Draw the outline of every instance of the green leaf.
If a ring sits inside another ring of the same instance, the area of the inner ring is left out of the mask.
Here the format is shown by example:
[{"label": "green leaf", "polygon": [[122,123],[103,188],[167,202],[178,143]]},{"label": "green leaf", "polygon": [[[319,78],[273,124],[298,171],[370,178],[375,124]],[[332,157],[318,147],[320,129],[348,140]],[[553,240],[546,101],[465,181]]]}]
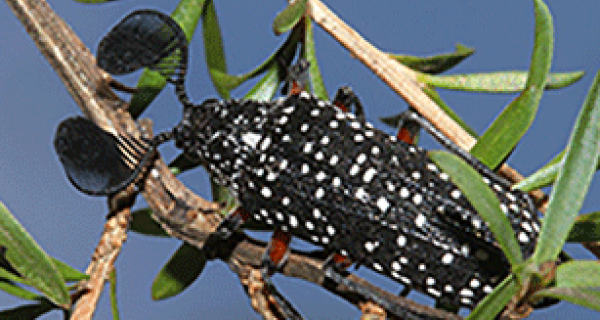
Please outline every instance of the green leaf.
[{"label": "green leaf", "polygon": [[151,216],[152,210],[148,208],[138,210],[134,211],[132,215],[132,220],[130,224],[130,230],[145,235],[151,236],[166,237],[171,237]]},{"label": "green leaf", "polygon": [[303,56],[310,64],[308,72],[309,72],[309,78],[311,83],[312,89],[313,94],[321,99],[325,100],[329,100],[329,99],[322,76],[320,70],[316,54],[316,49],[314,39],[314,32],[313,23],[311,19],[305,19],[305,33],[303,51]]},{"label": "green leaf", "polygon": [[512,274],[494,289],[494,291],[485,297],[469,315],[466,319],[494,319],[496,315],[502,311],[502,310],[517,292],[518,288],[516,279]]},{"label": "green leaf", "polygon": [[[138,91],[132,96],[128,110],[133,118],[137,118],[157,96],[167,84],[166,79],[156,71],[145,69],[137,84]],[[186,37],[190,42],[193,35],[202,12],[206,0],[182,0],[174,11],[171,16],[181,27],[186,35]]]},{"label": "green leaf", "polygon": [[450,176],[452,182],[456,184],[476,210],[487,223],[495,238],[510,263],[513,267],[521,263],[523,259],[520,248],[517,242],[514,231],[508,219],[501,209],[499,199],[475,170],[456,155],[441,151],[433,151],[429,153],[430,158],[446,173]]},{"label": "green leaf", "polygon": [[116,270],[114,267],[110,273],[109,279],[110,285],[110,295],[111,309],[113,317],[114,320],[119,320],[120,318],[118,306],[117,293],[117,275]]},{"label": "green leaf", "polygon": [[580,209],[597,165],[600,134],[598,126],[600,122],[600,103],[599,96],[600,72],[595,78],[594,83],[587,96],[583,107],[577,119],[567,147],[563,162],[550,197],[546,214],[540,233],[537,246],[533,256],[534,261],[540,263],[553,260],[558,256],[564,243],[567,238]]},{"label": "green leaf", "polygon": [[60,273],[66,282],[79,281],[89,279],[89,275],[85,274],[63,262],[55,258],[51,258],[53,263],[56,268]]},{"label": "green leaf", "polygon": [[556,287],[562,287],[566,288],[573,287],[577,287],[600,288],[600,263],[597,261],[570,261],[562,264],[558,267],[556,277]]},{"label": "green leaf", "polygon": [[155,278],[152,287],[152,298],[155,300],[162,300],[177,295],[188,287],[201,273],[207,261],[204,252],[190,245],[184,243],[171,258]]},{"label": "green leaf", "polygon": [[267,71],[276,64],[281,63],[278,59],[282,57],[287,60],[285,57],[294,56],[298,43],[301,38],[300,28],[291,33],[284,43],[280,46],[276,52],[272,54],[258,66],[251,71],[247,73],[239,75],[234,75],[215,70],[210,71],[213,78],[213,81],[218,82],[223,89],[229,91],[234,89],[246,81],[259,75]]},{"label": "green leaf", "polygon": [[397,54],[387,54],[392,58],[412,69],[421,72],[429,74],[437,74],[446,71],[455,66],[462,61],[473,54],[475,50],[461,44],[456,44],[455,52],[451,53],[440,54],[428,57],[420,57]]},{"label": "green leaf", "polygon": [[547,7],[539,0],[534,0],[535,13],[536,19],[534,48],[531,60],[531,65],[525,88],[521,95],[508,106],[503,111],[481,137],[470,152],[490,168],[495,168],[503,161],[514,148],[533,121],[548,77],[552,57],[553,43],[553,35],[552,20]]},{"label": "green leaf", "polygon": [[532,123],[537,109],[536,99],[537,91],[528,88],[516,99],[508,106],[503,111],[480,138],[469,152],[490,168],[495,168],[502,163],[515,146]]},{"label": "green leaf", "polygon": [[7,320],[37,319],[39,317],[56,308],[52,303],[46,300],[42,300],[35,304],[22,305],[15,308],[6,310],[0,311],[0,318]]},{"label": "green leaf", "polygon": [[564,156],[565,151],[563,151],[554,157],[550,162],[540,169],[531,175],[513,186],[513,188],[527,192],[533,190],[539,189],[550,185],[555,182],[559,170],[562,165],[562,161]]},{"label": "green leaf", "polygon": [[5,257],[12,267],[33,286],[41,292],[54,303],[59,306],[66,309],[70,307],[70,297],[62,277],[50,258],[37,244],[0,201],[0,241],[6,250]]},{"label": "green leaf", "polygon": [[218,20],[213,0],[209,0],[204,4],[205,8],[202,12],[202,26],[205,54],[207,66],[214,86],[221,97],[227,99],[230,97],[230,90],[225,86],[221,84],[215,76],[216,73],[227,74],[227,67],[223,43],[221,29]]},{"label": "green leaf", "polygon": [[[519,92],[525,89],[528,73],[524,71],[500,71],[498,72],[463,74],[459,74],[440,76],[423,75],[421,80],[429,86],[452,90],[481,92],[498,93],[512,93]],[[545,89],[558,89],[566,87],[581,79],[584,74],[583,70],[574,72],[560,73],[550,73],[548,77]]]},{"label": "green leaf", "polygon": [[38,300],[44,298],[36,293],[30,291],[16,284],[6,280],[0,278],[0,290],[5,292],[16,297],[27,300]]},{"label": "green leaf", "polygon": [[533,297],[535,298],[544,297],[550,297],[563,300],[568,302],[586,307],[595,310],[600,311],[600,288],[567,288],[564,287],[560,288],[551,288],[538,291]]},{"label": "green leaf", "polygon": [[594,212],[587,214],[578,216],[575,223],[572,228],[567,239],[568,242],[596,242],[600,241],[600,212]]},{"label": "green leaf", "polygon": [[306,11],[306,0],[299,0],[289,5],[282,11],[277,15],[273,22],[273,31],[277,36],[288,31],[294,27],[300,20],[304,15]]}]

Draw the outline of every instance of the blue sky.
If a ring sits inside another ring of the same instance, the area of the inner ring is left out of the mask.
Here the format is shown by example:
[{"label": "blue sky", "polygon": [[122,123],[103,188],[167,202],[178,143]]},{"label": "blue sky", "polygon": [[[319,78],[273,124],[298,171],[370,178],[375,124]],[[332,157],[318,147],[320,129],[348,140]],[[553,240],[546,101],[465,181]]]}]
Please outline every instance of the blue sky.
[{"label": "blue sky", "polygon": [[[0,198],[47,252],[81,270],[85,269],[102,231],[106,210],[105,200],[81,195],[68,183],[52,146],[54,131],[62,119],[80,112],[60,81],[6,5],[0,5],[0,159]],[[389,52],[423,55],[453,51],[455,43],[461,43],[476,49],[476,53],[451,73],[527,70],[533,42],[533,6],[531,1],[514,0],[496,1],[360,1],[329,0],[327,5],[377,47]],[[535,122],[509,160],[509,164],[527,176],[543,165],[565,146],[573,123],[599,65],[600,2],[548,0],[555,27],[555,47],[552,71],[558,72],[583,70],[587,75],[573,87],[544,94]],[[180,244],[178,240],[148,238],[131,233],[118,262],[120,312],[123,319],[257,318],[234,274],[221,262],[210,263],[199,280],[182,295],[162,302],[153,302],[149,296],[152,279]],[[217,1],[216,6],[222,28],[230,73],[241,73],[251,69],[273,51],[285,38],[272,35],[271,22],[276,13],[283,9],[286,1]],[[359,95],[366,109],[367,117],[380,128],[388,130],[376,119],[406,109],[406,104],[377,78],[326,34],[316,27],[317,52],[327,88],[332,96],[340,85],[351,85]],[[84,5],[71,1],[49,1],[53,7],[93,51],[103,34],[123,16],[134,9],[149,8],[171,13],[176,1],[132,0],[100,5]],[[297,280],[274,277],[280,288],[305,316],[312,319],[356,318],[360,315],[354,308],[314,286]],[[481,133],[515,95],[477,94],[443,91],[442,96],[463,119]],[[201,41],[195,41],[191,48],[192,66],[188,86],[194,101],[216,96],[204,67]],[[166,90],[144,116],[154,119],[156,132],[171,127],[180,118],[180,109],[171,90]],[[533,319],[589,318],[597,314],[565,302],[556,307],[532,314]],[[182,177],[186,184],[203,196],[209,195],[206,177],[199,169]],[[581,211],[585,213],[598,210],[600,185],[595,181]],[[360,269],[360,274],[393,291],[397,291],[400,286]],[[110,318],[108,295],[100,300],[96,319]],[[22,302],[0,292],[0,309],[6,309]],[[580,258],[593,258],[577,246],[568,246],[569,252]],[[172,159],[175,154],[171,146],[162,149],[164,158]],[[242,97],[248,85],[233,93]],[[46,319],[60,318],[60,313],[51,313]],[[437,148],[428,138],[424,140],[426,146]]]}]

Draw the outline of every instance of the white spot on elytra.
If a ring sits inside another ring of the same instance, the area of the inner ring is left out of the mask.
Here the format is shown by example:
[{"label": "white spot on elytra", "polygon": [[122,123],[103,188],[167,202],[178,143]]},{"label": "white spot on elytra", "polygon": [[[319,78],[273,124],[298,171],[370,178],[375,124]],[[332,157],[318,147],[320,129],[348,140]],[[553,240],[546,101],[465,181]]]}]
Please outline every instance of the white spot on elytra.
[{"label": "white spot on elytra", "polygon": [[435,279],[431,277],[427,277],[426,282],[426,283],[428,286],[432,286],[435,285]]},{"label": "white spot on elytra", "polygon": [[241,137],[242,139],[245,143],[253,148],[256,148],[256,146],[262,137],[261,135],[253,132],[246,132],[248,133],[244,133]]},{"label": "white spot on elytra", "polygon": [[401,198],[404,198],[405,199],[409,197],[410,196],[410,192],[409,191],[406,187],[402,187],[400,190],[400,194]]},{"label": "white spot on elytra", "polygon": [[465,297],[473,297],[474,295],[473,291],[469,289],[465,288],[463,289],[458,293],[462,296]]},{"label": "white spot on elytra", "polygon": [[337,155],[333,155],[330,159],[329,162],[330,166],[331,164],[332,166],[337,164],[339,160],[339,157]]},{"label": "white spot on elytra", "polygon": [[284,206],[286,206],[290,204],[290,198],[286,196],[284,197],[283,197],[281,201]]},{"label": "white spot on elytra", "polygon": [[371,167],[372,168],[367,169],[364,174],[363,177],[363,181],[366,183],[372,182],[371,181],[377,172],[377,170]]},{"label": "white spot on elytra", "polygon": [[359,172],[360,168],[357,164],[354,164],[350,169],[349,173],[351,176],[355,176]]},{"label": "white spot on elytra", "polygon": [[307,221],[305,224],[305,225],[308,230],[312,230],[314,229],[314,225],[311,221]]},{"label": "white spot on elytra", "polygon": [[293,215],[290,215],[289,218],[289,225],[294,228],[296,228],[298,226],[298,222],[297,218]]},{"label": "white spot on elytra", "polygon": [[472,279],[469,284],[473,288],[478,288],[480,285],[481,284],[479,280],[477,279]]},{"label": "white spot on elytra", "polygon": [[369,197],[369,194],[362,188],[358,188],[355,193],[355,195],[358,199],[365,200]]},{"label": "white spot on elytra", "polygon": [[316,208],[314,209],[313,210],[313,215],[316,219],[320,219],[322,215],[321,214],[320,210]]},{"label": "white spot on elytra", "polygon": [[356,163],[361,164],[365,162],[367,158],[365,154],[363,153],[361,153],[356,159]]},{"label": "white spot on elytra", "polygon": [[301,169],[301,173],[303,174],[307,174],[310,170],[309,165],[305,163],[303,165],[302,163]]},{"label": "white spot on elytra", "polygon": [[518,238],[521,243],[525,243],[529,242],[529,238],[524,232],[520,232],[518,236]]},{"label": "white spot on elytra", "polygon": [[315,198],[317,199],[321,199],[325,194],[325,192],[323,188],[318,188],[315,193]]},{"label": "white spot on elytra", "polygon": [[308,142],[304,145],[303,152],[308,154],[309,153],[312,151],[313,143]]},{"label": "white spot on elytra", "polygon": [[333,236],[335,233],[335,228],[333,226],[329,225],[328,225],[326,229],[328,234],[331,236]]},{"label": "white spot on elytra", "polygon": [[333,186],[337,187],[341,186],[341,179],[338,177],[334,177],[332,181]]},{"label": "white spot on elytra", "polygon": [[415,225],[418,227],[423,227],[425,225],[426,221],[426,217],[422,214],[418,214],[418,215],[415,220]]},{"label": "white spot on elytra", "polygon": [[444,264],[448,264],[452,263],[452,262],[454,258],[453,254],[449,253],[446,253],[442,258],[442,263]]},{"label": "white spot on elytra", "polygon": [[377,205],[379,209],[383,212],[384,212],[390,207],[390,203],[389,202],[386,198],[382,197],[380,197],[377,201]]},{"label": "white spot on elytra", "polygon": [[379,246],[379,242],[371,242],[369,241],[364,244],[365,248],[368,252],[372,252]]},{"label": "white spot on elytra", "polygon": [[459,199],[461,196],[461,191],[457,189],[456,189],[454,190],[450,193],[450,195],[451,197],[455,199]]},{"label": "white spot on elytra", "polygon": [[319,161],[323,160],[324,159],[324,155],[322,151],[318,151],[315,155],[315,159]]},{"label": "white spot on elytra", "polygon": [[412,179],[418,180],[422,177],[421,176],[420,172],[416,171],[415,171],[410,175],[414,178]]},{"label": "white spot on elytra", "polygon": [[422,195],[417,193],[417,194],[414,195],[412,200],[415,205],[419,205],[421,204],[423,199]]},{"label": "white spot on elytra", "polygon": [[407,238],[403,235],[399,235],[401,236],[398,236],[397,241],[398,246],[403,247],[405,246],[407,242]]},{"label": "white spot on elytra", "polygon": [[271,197],[272,193],[271,189],[270,189],[267,187],[263,187],[261,190],[261,194],[266,198],[267,198]]},{"label": "white spot on elytra", "polygon": [[317,181],[321,181],[325,179],[327,176],[327,174],[325,172],[321,171],[319,171],[315,177]]}]

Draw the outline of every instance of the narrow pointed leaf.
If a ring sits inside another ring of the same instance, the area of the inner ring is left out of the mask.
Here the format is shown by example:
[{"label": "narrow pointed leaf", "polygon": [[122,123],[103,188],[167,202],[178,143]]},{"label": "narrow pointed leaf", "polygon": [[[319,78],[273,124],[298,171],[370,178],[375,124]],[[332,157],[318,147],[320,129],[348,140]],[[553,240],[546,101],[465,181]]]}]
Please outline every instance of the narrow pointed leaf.
[{"label": "narrow pointed leaf", "polygon": [[565,156],[549,201],[548,207],[535,252],[533,256],[534,261],[539,263],[552,260],[558,256],[582,205],[593,175],[596,169],[599,149],[600,133],[598,125],[600,121],[600,101],[599,96],[600,72],[596,78],[577,119],[566,150]]},{"label": "narrow pointed leaf", "polygon": [[558,267],[556,277],[556,287],[577,287],[600,288],[600,263],[597,261],[570,261],[562,264]]},{"label": "narrow pointed leaf", "polygon": [[[166,85],[166,79],[156,71],[145,69],[137,83],[138,91],[132,96],[128,110],[133,117],[137,118],[162,90]],[[180,26],[186,35],[188,42],[191,41],[193,35],[204,7],[205,0],[182,0],[179,4],[171,16]]]},{"label": "narrow pointed leaf", "polygon": [[116,320],[120,319],[117,296],[117,276],[116,269],[113,268],[111,272],[110,273],[109,279],[110,285],[110,295],[111,309],[113,317],[114,320]]},{"label": "narrow pointed leaf", "polygon": [[300,20],[304,15],[306,11],[306,0],[299,0],[289,5],[282,11],[277,15],[273,22],[273,31],[277,36],[288,31],[294,27]]},{"label": "narrow pointed leaf", "polygon": [[280,46],[276,52],[272,54],[258,66],[249,72],[241,75],[234,75],[215,70],[211,70],[211,75],[214,81],[219,83],[219,86],[222,86],[224,90],[233,90],[246,81],[259,75],[265,72],[275,64],[281,63],[278,59],[281,57],[289,56],[294,54],[301,35],[301,32],[292,32],[285,42]]},{"label": "narrow pointed leaf", "polygon": [[534,296],[534,298],[543,297],[549,297],[563,300],[578,305],[586,307],[593,310],[600,311],[600,288],[567,288],[563,287],[561,288],[555,288],[545,289],[537,292]]},{"label": "narrow pointed leaf", "polygon": [[550,162],[540,169],[513,186],[514,189],[518,189],[527,192],[533,190],[539,189],[550,185],[555,182],[559,170],[562,165],[562,161],[564,156],[565,151],[563,151],[554,157]]},{"label": "narrow pointed leaf", "polygon": [[204,253],[191,245],[183,244],[171,258],[155,278],[152,287],[152,298],[155,300],[162,300],[177,295],[188,287],[201,273],[207,261]]},{"label": "narrow pointed leaf", "polygon": [[456,49],[453,53],[440,54],[427,57],[420,57],[396,54],[389,54],[390,57],[410,68],[417,71],[429,74],[437,74],[446,71],[455,66],[462,61],[473,54],[475,50],[461,44],[456,44]]},{"label": "narrow pointed leaf", "polygon": [[313,94],[321,99],[325,100],[329,100],[329,99],[322,76],[320,70],[316,54],[316,48],[314,40],[314,32],[313,23],[311,19],[305,19],[305,33],[303,51],[303,56],[310,64],[308,72]]},{"label": "narrow pointed leaf", "polygon": [[12,215],[2,203],[0,203],[0,241],[6,249],[5,256],[8,261],[24,278],[28,279],[29,283],[45,295],[55,304],[64,308],[68,308],[70,304],[70,298],[62,277],[52,262],[50,258],[37,244],[26,231]]},{"label": "narrow pointed leaf", "polygon": [[15,319],[13,320],[22,319],[36,319],[41,316],[56,308],[50,302],[43,300],[38,303],[26,305],[19,306],[15,308],[6,310],[0,311],[0,318],[3,319]]},{"label": "narrow pointed leaf", "polygon": [[204,10],[202,13],[202,27],[206,61],[209,72],[215,88],[221,97],[226,99],[230,97],[230,91],[218,81],[214,76],[215,73],[228,74],[221,30],[218,20],[213,0],[210,0],[203,4]]},{"label": "narrow pointed leaf", "polygon": [[72,267],[65,263],[55,258],[52,258],[53,263],[54,265],[61,274],[63,278],[66,282],[79,281],[84,280],[89,278],[89,276]]},{"label": "narrow pointed leaf", "polygon": [[533,121],[547,80],[551,62],[553,46],[553,35],[552,20],[548,9],[542,1],[534,0],[536,22],[535,29],[535,40],[530,69],[525,88],[521,95],[508,106],[503,111],[481,137],[470,152],[490,168],[494,168],[500,164],[514,148]]},{"label": "narrow pointed leaf", "polygon": [[469,315],[466,319],[494,319],[497,314],[499,314],[517,292],[518,288],[517,282],[514,276],[510,275],[494,289],[494,291],[485,297]]},{"label": "narrow pointed leaf", "polygon": [[20,286],[15,283],[11,283],[11,282],[0,278],[0,290],[16,297],[27,300],[38,300],[44,298],[37,293],[35,293]]},{"label": "narrow pointed leaf", "polygon": [[171,237],[151,216],[152,211],[148,208],[147,208],[134,211],[132,215],[132,220],[129,227],[133,231],[144,235],[162,237]]},{"label": "narrow pointed leaf", "polygon": [[[527,71],[501,71],[497,72],[483,73],[461,74],[437,76],[424,75],[421,80],[429,86],[452,90],[481,92],[500,93],[514,93],[524,90],[528,75]],[[553,73],[549,74],[545,89],[558,89],[566,87],[581,79],[584,74],[583,70],[574,72],[560,73]]]},{"label": "narrow pointed leaf", "polygon": [[567,239],[568,242],[596,242],[600,241],[600,212],[595,212],[591,213],[578,216],[575,223],[572,228]]},{"label": "narrow pointed leaf", "polygon": [[483,181],[482,177],[471,167],[457,156],[446,152],[437,151],[433,151],[429,153],[431,159],[445,172],[450,176],[452,181],[459,187],[476,210],[487,223],[495,238],[505,254],[512,267],[522,262],[523,258],[513,230],[508,219],[500,208],[500,203],[497,197]]},{"label": "narrow pointed leaf", "polygon": [[494,168],[500,164],[514,148],[523,135],[528,129],[533,121],[537,108],[538,95],[535,90],[528,88],[516,99],[508,106],[503,111],[480,138],[470,152],[472,154],[489,167]]}]

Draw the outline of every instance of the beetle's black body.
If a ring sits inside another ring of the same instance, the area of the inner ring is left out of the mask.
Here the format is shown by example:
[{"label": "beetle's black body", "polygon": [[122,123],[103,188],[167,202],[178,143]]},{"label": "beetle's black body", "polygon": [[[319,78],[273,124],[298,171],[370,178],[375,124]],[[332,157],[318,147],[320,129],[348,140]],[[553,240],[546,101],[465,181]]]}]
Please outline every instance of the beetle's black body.
[{"label": "beetle's black body", "polygon": [[[183,88],[184,71],[173,80],[184,107],[184,117],[169,135],[186,155],[203,161],[213,177],[232,191],[242,206],[256,222],[279,228],[334,253],[338,253],[408,286],[449,304],[472,307],[508,274],[510,267],[487,226],[460,191],[438,167],[429,160],[425,151],[418,147],[397,140],[327,102],[304,93],[269,102],[242,100],[219,101],[208,100],[199,105],[190,104]],[[494,190],[515,231],[523,252],[527,256],[532,253],[539,229],[537,214],[526,193],[510,190],[510,184],[487,171],[482,173],[484,181]],[[168,26],[180,42],[183,33]],[[145,11],[140,15],[160,15],[161,19],[168,19],[157,13]],[[187,49],[179,44],[182,53]]]}]

